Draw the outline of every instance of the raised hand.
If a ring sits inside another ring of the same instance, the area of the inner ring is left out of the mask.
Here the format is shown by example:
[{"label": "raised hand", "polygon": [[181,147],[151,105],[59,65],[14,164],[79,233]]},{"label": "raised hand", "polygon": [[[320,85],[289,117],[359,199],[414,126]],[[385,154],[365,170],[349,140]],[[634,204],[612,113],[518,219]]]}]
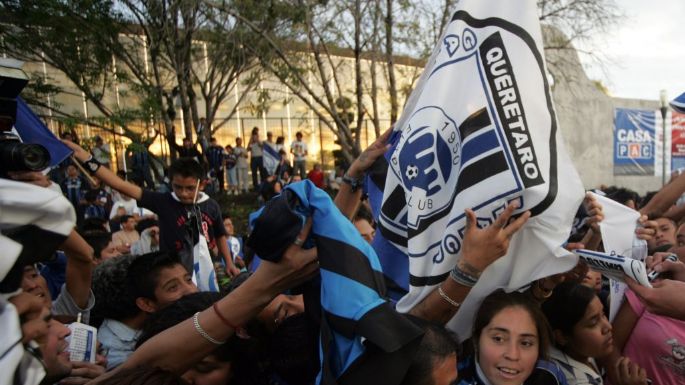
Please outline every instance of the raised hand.
[{"label": "raised hand", "polygon": [[465,210],[467,223],[462,252],[462,256],[458,263],[458,267],[465,272],[477,277],[483,271],[492,263],[506,254],[511,238],[526,222],[530,216],[530,212],[526,211],[515,220],[510,223],[510,219],[513,213],[518,207],[518,203],[514,203],[507,206],[500,216],[492,224],[487,227],[482,229],[478,228],[477,223],[476,215],[474,211],[470,209]]}]

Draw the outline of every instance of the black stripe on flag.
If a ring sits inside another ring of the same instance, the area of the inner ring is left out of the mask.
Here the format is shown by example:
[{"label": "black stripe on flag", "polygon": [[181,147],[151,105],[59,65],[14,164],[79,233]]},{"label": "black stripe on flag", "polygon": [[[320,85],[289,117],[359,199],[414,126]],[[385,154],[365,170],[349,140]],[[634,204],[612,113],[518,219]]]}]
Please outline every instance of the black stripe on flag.
[{"label": "black stripe on flag", "polygon": [[396,221],[400,219],[398,217],[400,213],[406,206],[405,192],[401,185],[397,185],[388,197],[381,207],[381,211],[386,217]]},{"label": "black stripe on flag", "polygon": [[379,223],[379,228],[381,233],[385,239],[397,245],[405,247],[407,246],[407,241],[406,237],[396,233],[382,225],[382,223]]},{"label": "black stripe on flag", "polygon": [[382,273],[374,270],[371,266],[367,257],[358,249],[352,245],[330,238],[318,234],[316,243],[319,256],[327,256],[319,259],[320,268],[336,273],[378,292],[381,297],[385,297],[386,290],[384,283],[385,279]]},{"label": "black stripe on flag", "polygon": [[368,171],[368,175],[371,180],[381,192],[385,190],[385,183],[388,170],[388,163],[385,157],[381,156],[374,162]]},{"label": "black stripe on flag", "polygon": [[457,193],[465,190],[484,180],[509,169],[503,152],[499,151],[478,160],[461,170],[458,180],[456,189]]},{"label": "black stripe on flag", "polygon": [[469,136],[479,130],[491,126],[491,121],[489,115],[485,107],[473,113],[462,122],[458,128],[460,133],[462,142]]},{"label": "black stripe on flag", "polygon": [[450,273],[448,272],[443,274],[435,276],[418,277],[410,274],[409,281],[410,285],[415,287],[430,286],[436,285],[442,283],[447,277]]}]

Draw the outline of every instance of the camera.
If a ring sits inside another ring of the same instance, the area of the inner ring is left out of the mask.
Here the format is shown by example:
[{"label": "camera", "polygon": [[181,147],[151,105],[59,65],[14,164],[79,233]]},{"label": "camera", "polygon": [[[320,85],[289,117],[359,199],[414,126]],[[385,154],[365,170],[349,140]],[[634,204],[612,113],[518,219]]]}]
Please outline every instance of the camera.
[{"label": "camera", "polygon": [[37,144],[22,143],[20,137],[13,132],[12,128],[16,121],[17,109],[17,97],[28,82],[28,75],[19,68],[12,67],[4,63],[0,63],[0,177],[6,177],[8,172],[15,171],[39,171],[45,169],[50,164],[50,154],[44,146]]}]

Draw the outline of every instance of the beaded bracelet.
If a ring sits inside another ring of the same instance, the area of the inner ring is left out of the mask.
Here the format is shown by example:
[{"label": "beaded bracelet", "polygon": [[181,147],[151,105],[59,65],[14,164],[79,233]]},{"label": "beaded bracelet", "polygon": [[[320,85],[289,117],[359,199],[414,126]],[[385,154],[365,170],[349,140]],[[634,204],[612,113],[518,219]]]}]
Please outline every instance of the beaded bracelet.
[{"label": "beaded bracelet", "polygon": [[471,287],[475,286],[476,282],[477,282],[478,278],[466,273],[462,270],[457,265],[451,270],[450,275],[451,279],[457,283],[467,287]]},{"label": "beaded bracelet", "polygon": [[196,331],[204,338],[211,343],[215,345],[222,345],[226,343],[226,341],[220,341],[215,339],[208,334],[201,326],[199,322],[198,315],[199,317],[200,312],[196,312],[193,317],[193,323]]}]

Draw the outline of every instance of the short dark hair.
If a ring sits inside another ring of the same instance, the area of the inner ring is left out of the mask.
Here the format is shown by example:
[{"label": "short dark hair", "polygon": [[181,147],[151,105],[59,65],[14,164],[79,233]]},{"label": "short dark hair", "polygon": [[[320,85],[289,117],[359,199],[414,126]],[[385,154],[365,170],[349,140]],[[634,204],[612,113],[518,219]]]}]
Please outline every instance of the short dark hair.
[{"label": "short dark hair", "polygon": [[120,224],[123,224],[125,223],[130,219],[134,217],[131,215],[122,215],[119,220]]},{"label": "short dark hair", "polygon": [[538,358],[547,358],[550,343],[549,328],[548,324],[538,305],[526,294],[518,292],[507,293],[500,289],[492,293],[485,298],[476,314],[472,330],[472,338],[474,346],[476,352],[480,351],[477,345],[483,330],[492,320],[495,316],[503,310],[510,307],[519,307],[527,311],[535,323],[539,341]]},{"label": "short dark hair", "polygon": [[541,306],[541,308],[549,323],[552,330],[560,330],[564,335],[571,336],[574,326],[582,319],[590,302],[597,296],[593,289],[576,282],[567,281],[556,286],[552,294]]},{"label": "short dark hair", "polygon": [[106,223],[108,222],[105,219],[97,217],[90,218],[84,219],[82,223],[79,227],[79,232],[82,236],[85,232],[98,230],[103,231],[107,231]]},{"label": "short dark hair", "polygon": [[295,134],[297,138],[299,136],[300,137],[304,135],[299,131],[297,133],[296,131],[296,134]]},{"label": "short dark hair", "polygon": [[113,319],[119,321],[136,316],[141,311],[137,306],[133,295],[127,282],[127,273],[132,263],[137,257],[130,255],[124,255],[119,257],[104,261],[95,268],[93,272],[93,281],[92,288],[94,296],[97,300],[93,311],[96,316]]},{"label": "short dark hair", "polygon": [[624,205],[629,201],[632,200],[636,206],[640,204],[640,197],[638,193],[632,190],[626,188],[614,186],[609,186],[602,191],[606,194],[606,197]]},{"label": "short dark hair", "polygon": [[136,298],[146,298],[156,300],[155,293],[155,289],[158,284],[159,273],[162,269],[171,268],[177,265],[183,266],[178,255],[164,251],[158,251],[139,256],[136,260],[131,263],[127,276],[127,282],[132,295]]},{"label": "short dark hair", "polygon": [[375,222],[374,222],[372,214],[362,205],[363,206],[360,206],[354,218],[353,223],[357,221],[358,220],[365,220],[371,225],[375,227]]},{"label": "short dark hair", "polygon": [[96,201],[98,196],[98,190],[91,190],[87,191],[84,197],[87,203],[92,203]]},{"label": "short dark hair", "polygon": [[106,231],[102,230],[89,230],[83,232],[82,235],[83,239],[93,248],[94,252],[94,258],[99,260],[101,257],[101,253],[103,249],[105,249],[112,239],[112,234]]},{"label": "short dark hair", "polygon": [[[196,312],[200,312],[208,308],[221,299],[222,295],[216,292],[197,292],[185,296],[179,299],[172,304],[150,315],[145,322],[142,332],[136,343],[136,347],[139,347],[148,340],[160,333],[192,317]],[[234,360],[236,353],[236,342],[237,336],[233,335],[226,344],[219,346],[212,353],[217,359],[223,362],[228,362]]]},{"label": "short dark hair", "polygon": [[416,323],[424,329],[424,335],[401,384],[402,385],[433,385],[433,380],[432,373],[436,364],[453,354],[457,354],[459,346],[456,334],[448,330],[444,326],[431,322],[413,316],[407,315],[414,323]]},{"label": "short dark hair", "polygon": [[149,218],[141,220],[136,224],[136,229],[141,235],[143,231],[151,227],[155,226],[159,226],[159,222],[155,219]]},{"label": "short dark hair", "polygon": [[169,170],[169,178],[173,180],[173,177],[177,175],[183,177],[193,177],[199,180],[203,178],[204,174],[202,166],[196,161],[192,158],[183,157],[176,160],[170,165]]}]

